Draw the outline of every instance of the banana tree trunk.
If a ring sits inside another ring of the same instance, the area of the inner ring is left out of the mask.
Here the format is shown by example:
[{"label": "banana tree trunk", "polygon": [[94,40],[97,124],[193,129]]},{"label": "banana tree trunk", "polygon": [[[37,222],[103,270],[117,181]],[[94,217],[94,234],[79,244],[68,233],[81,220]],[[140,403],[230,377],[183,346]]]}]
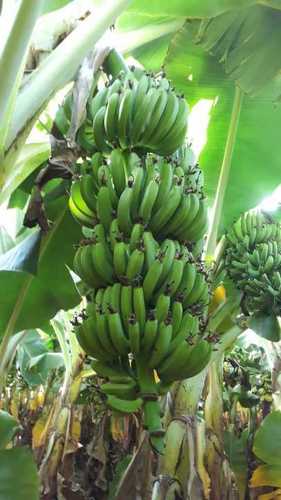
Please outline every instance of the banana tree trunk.
[{"label": "banana tree trunk", "polygon": [[160,500],[166,498],[174,498],[176,494],[181,498],[188,499],[199,499],[204,498],[203,494],[204,488],[202,477],[205,481],[206,476],[203,464],[203,448],[198,447],[198,441],[202,442],[202,438],[198,437],[198,421],[196,415],[198,405],[202,392],[206,375],[206,369],[196,376],[180,383],[175,384],[166,401],[166,410],[164,418],[165,427],[167,428],[165,454],[160,460],[159,469],[159,476],[154,486],[153,495],[153,500]]},{"label": "banana tree trunk", "polygon": [[223,354],[210,366],[209,370],[206,388],[208,392],[205,405],[206,439],[205,460],[206,466],[210,480],[210,500],[238,500],[239,496],[238,489],[236,488],[234,475],[232,471],[224,450],[224,435],[223,412],[222,386],[223,380]]}]

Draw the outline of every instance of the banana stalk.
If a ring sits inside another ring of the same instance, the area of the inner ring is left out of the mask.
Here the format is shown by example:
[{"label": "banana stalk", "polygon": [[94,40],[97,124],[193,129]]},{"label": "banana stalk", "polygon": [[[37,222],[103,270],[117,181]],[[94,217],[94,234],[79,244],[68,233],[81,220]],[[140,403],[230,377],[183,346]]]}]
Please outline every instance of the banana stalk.
[{"label": "banana stalk", "polygon": [[136,363],[139,380],[141,395],[144,401],[144,427],[148,430],[152,447],[158,452],[163,453],[164,444],[163,439],[162,422],[161,424],[160,408],[154,372],[154,370],[149,368],[145,359],[138,357]]},{"label": "banana stalk", "polygon": [[232,477],[230,473],[230,469],[224,453],[223,432],[223,423],[222,419],[223,413],[222,388],[222,376],[223,358],[221,355],[209,368],[207,383],[207,390],[208,392],[205,405],[206,439],[205,462],[208,473],[211,480],[210,487],[210,500],[218,500],[224,497],[226,491],[231,492],[233,486]]}]

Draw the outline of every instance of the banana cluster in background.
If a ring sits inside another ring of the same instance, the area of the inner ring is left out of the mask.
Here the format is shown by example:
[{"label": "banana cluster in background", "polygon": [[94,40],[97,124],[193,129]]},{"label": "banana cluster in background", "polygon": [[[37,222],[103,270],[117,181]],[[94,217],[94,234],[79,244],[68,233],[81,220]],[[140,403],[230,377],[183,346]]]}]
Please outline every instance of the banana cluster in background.
[{"label": "banana cluster in background", "polygon": [[207,228],[207,208],[203,193],[203,178],[190,149],[184,145],[188,110],[184,97],[178,97],[165,77],[157,78],[137,70],[121,75],[96,93],[88,107],[90,114],[78,134],[78,139],[85,152],[85,158],[72,185],[69,203],[72,214],[82,226],[83,238],[74,258],[74,270],[86,286],[87,305],[75,327],[80,344],[87,353],[94,358],[93,365],[98,375],[105,380],[100,389],[106,394],[109,407],[116,412],[128,413],[144,409],[144,428],[148,429],[152,447],[160,453],[163,449],[163,437],[159,401],[159,396],[165,393],[174,381],[194,376],[207,365],[212,351],[211,344],[203,339],[209,301],[208,277],[202,259],[203,237]]},{"label": "banana cluster in background", "polygon": [[226,244],[223,259],[220,265],[220,269],[225,269],[228,275],[233,281],[238,289],[243,292],[243,299],[244,307],[250,315],[262,311],[273,313],[280,317],[281,299],[281,225],[272,221],[259,210],[244,214],[235,222],[230,230],[226,234]]}]

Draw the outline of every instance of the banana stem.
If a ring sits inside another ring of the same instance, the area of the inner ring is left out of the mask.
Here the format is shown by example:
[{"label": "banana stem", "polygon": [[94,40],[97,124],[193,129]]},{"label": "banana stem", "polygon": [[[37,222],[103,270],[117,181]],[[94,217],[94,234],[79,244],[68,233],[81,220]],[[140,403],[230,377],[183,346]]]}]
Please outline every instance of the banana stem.
[{"label": "banana stem", "polygon": [[240,292],[234,300],[232,296],[232,298],[221,305],[210,314],[208,324],[208,330],[211,331],[215,331],[222,322],[229,316],[233,313],[235,309],[239,307],[239,304],[241,299],[241,295]]},{"label": "banana stem", "polygon": [[154,370],[148,367],[147,360],[136,358],[136,364],[141,394],[144,401],[143,409],[144,415],[144,426],[149,432],[151,446],[158,453],[163,454],[164,446],[163,436],[160,405],[158,399],[158,393],[154,374]]},{"label": "banana stem", "polygon": [[14,7],[16,13],[11,27],[5,41],[5,29],[3,24],[7,24],[7,19],[3,16],[0,21],[0,30],[4,39],[4,43],[0,49],[0,70],[1,74],[0,91],[0,125],[1,123],[0,145],[1,161],[3,158],[3,152],[6,138],[11,120],[16,97],[22,77],[27,51],[33,30],[37,20],[41,13],[44,4],[43,0],[23,0]]},{"label": "banana stem", "polygon": [[106,73],[111,75],[114,80],[117,77],[122,69],[125,73],[130,72],[125,60],[120,53],[119,53],[114,49],[112,49],[109,53],[105,60],[103,64],[103,68],[105,72]]},{"label": "banana stem", "polygon": [[243,93],[241,89],[236,86],[232,111],[229,127],[220,174],[214,203],[212,211],[212,217],[206,245],[206,256],[210,259],[214,259],[218,235],[219,227],[221,220],[223,206],[225,194],[228,183],[233,153],[235,144],[243,98]]}]

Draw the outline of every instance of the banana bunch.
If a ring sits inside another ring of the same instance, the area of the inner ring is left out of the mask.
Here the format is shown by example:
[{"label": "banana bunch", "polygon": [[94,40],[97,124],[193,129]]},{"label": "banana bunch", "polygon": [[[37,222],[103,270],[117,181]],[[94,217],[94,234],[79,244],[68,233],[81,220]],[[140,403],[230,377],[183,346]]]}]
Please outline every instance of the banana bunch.
[{"label": "banana bunch", "polygon": [[200,330],[198,317],[183,309],[181,302],[175,301],[169,310],[164,295],[154,309],[146,306],[142,286],[126,287],[117,282],[112,286],[98,290],[88,305],[84,314],[82,323],[76,327],[77,336],[87,352],[101,361],[106,362],[110,360],[115,361],[123,357],[127,358],[130,352],[136,359],[140,353],[147,358],[148,367],[165,372],[165,366],[162,370],[162,361],[169,357],[169,365],[177,348],[186,344],[186,338],[193,345],[200,334]]},{"label": "banana bunch", "polygon": [[236,221],[226,235],[226,246],[224,254],[222,266],[236,285],[244,293],[244,305],[249,313],[258,312],[266,308],[270,309],[276,314],[280,315],[281,297],[281,228],[280,224],[269,221],[260,210],[244,214]]},{"label": "banana bunch", "polygon": [[197,166],[190,165],[187,154],[182,159],[169,161],[149,154],[143,160],[134,153],[125,153],[118,149],[114,149],[107,161],[99,152],[94,154],[91,161],[84,169],[83,175],[72,184],[69,206],[72,213],[78,222],[87,227],[94,227],[99,221],[109,231],[118,224],[118,229],[126,238],[130,237],[134,225],[138,223],[152,232],[154,236],[161,240],[170,237],[182,242],[195,243],[202,239],[207,227],[207,206],[202,191],[202,175]]},{"label": "banana bunch", "polygon": [[163,449],[163,434],[159,401],[159,397],[167,392],[174,381],[194,376],[206,366],[210,359],[212,348],[208,337],[204,339],[209,298],[208,276],[201,258],[203,239],[207,226],[207,208],[203,192],[203,177],[190,148],[183,146],[186,133],[188,109],[184,98],[177,96],[164,76],[154,77],[148,73],[130,72],[122,73],[97,93],[89,104],[87,118],[78,135],[78,141],[86,153],[72,184],[69,200],[69,210],[82,227],[83,237],[74,257],[73,270],[82,279],[87,299],[87,306],[75,324],[76,335],[84,351],[93,358],[93,366],[101,382],[101,390],[106,396],[108,405],[113,411],[124,413],[143,411],[143,426],[148,430],[152,447],[160,453]]},{"label": "banana bunch", "polygon": [[148,306],[145,300],[143,286],[125,286],[117,282],[111,286],[100,288],[94,292],[82,316],[82,321],[77,321],[75,331],[80,344],[85,351],[94,358],[93,367],[100,378],[107,380],[100,385],[101,391],[106,395],[108,407],[119,413],[132,413],[144,408],[144,425],[149,431],[151,443],[156,450],[161,451],[163,434],[158,399],[160,395],[164,394],[175,380],[181,380],[195,375],[201,371],[209,361],[211,353],[211,346],[207,341],[200,338],[200,325],[198,317],[185,309],[178,299],[168,306],[165,296],[160,295],[155,307]]},{"label": "banana bunch", "polygon": [[89,105],[88,118],[81,128],[78,135],[78,142],[89,151],[94,149],[108,155],[112,149],[117,147],[123,150],[131,150],[150,151],[163,156],[172,154],[181,146],[185,138],[187,129],[188,106],[183,96],[177,95],[167,79],[161,75],[157,77],[145,72],[141,73],[132,70],[128,73],[121,72],[118,78],[110,82],[97,92]]}]

